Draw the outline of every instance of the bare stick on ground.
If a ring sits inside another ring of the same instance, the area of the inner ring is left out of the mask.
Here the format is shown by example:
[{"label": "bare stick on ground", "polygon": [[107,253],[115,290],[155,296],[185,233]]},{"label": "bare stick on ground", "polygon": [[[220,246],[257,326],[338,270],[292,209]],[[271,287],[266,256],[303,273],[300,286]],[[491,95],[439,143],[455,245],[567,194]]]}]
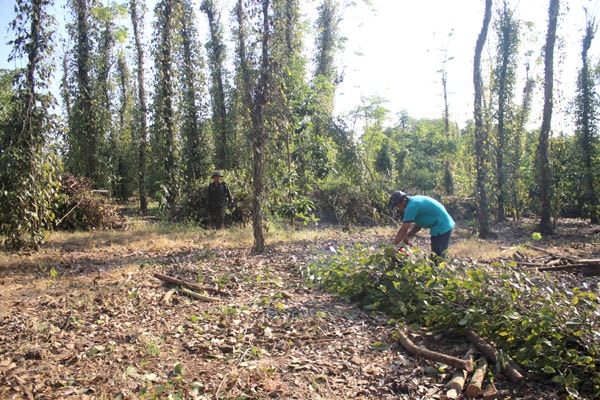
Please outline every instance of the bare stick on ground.
[{"label": "bare stick on ground", "polygon": [[186,287],[193,290],[200,291],[205,291],[227,296],[231,295],[228,292],[208,286],[201,285],[167,275],[163,274],[156,272],[152,275],[161,281]]},{"label": "bare stick on ground", "polygon": [[464,360],[445,354],[432,351],[416,345],[401,331],[399,331],[400,341],[401,345],[410,353],[416,356],[422,357],[429,360],[439,362],[460,369],[465,370],[469,372],[473,371],[473,363],[469,360]]}]

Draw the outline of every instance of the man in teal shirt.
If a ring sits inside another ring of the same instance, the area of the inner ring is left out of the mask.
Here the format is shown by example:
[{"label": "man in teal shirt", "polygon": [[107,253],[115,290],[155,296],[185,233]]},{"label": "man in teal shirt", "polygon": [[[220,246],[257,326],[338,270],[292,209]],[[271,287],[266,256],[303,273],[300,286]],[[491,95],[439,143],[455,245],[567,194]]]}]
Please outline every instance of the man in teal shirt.
[{"label": "man in teal shirt", "polygon": [[423,228],[429,229],[431,238],[431,251],[438,257],[444,258],[450,243],[451,232],[456,224],[443,205],[436,200],[430,197],[421,195],[410,196],[404,192],[400,191],[396,191],[391,196],[388,205],[391,209],[398,209],[403,215],[402,224],[394,239],[394,245],[404,242],[408,244],[413,237]]}]

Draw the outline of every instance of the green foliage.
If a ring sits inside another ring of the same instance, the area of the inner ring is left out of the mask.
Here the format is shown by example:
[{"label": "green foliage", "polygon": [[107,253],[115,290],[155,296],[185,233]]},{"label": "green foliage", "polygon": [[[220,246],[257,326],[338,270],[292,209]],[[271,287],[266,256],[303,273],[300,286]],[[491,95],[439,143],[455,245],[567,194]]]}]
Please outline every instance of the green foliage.
[{"label": "green foliage", "polygon": [[303,197],[298,198],[294,198],[291,202],[286,202],[278,203],[275,207],[276,214],[282,218],[287,219],[293,225],[295,220],[298,219],[305,225],[312,221],[318,221],[314,214],[315,209],[315,205],[310,199]]},{"label": "green foliage", "polygon": [[369,192],[367,188],[358,187],[345,180],[339,178],[328,180],[323,183],[319,191],[315,192],[313,196],[316,208],[319,212],[319,218],[329,221],[334,221],[340,223],[374,222],[377,217],[375,213],[372,198],[377,196],[373,193]]},{"label": "green foliage", "polygon": [[51,156],[38,154],[26,149],[11,148],[6,151],[0,153],[0,236],[5,237],[5,246],[10,249],[38,248],[45,240],[46,232],[52,228],[52,224],[55,217],[55,205],[60,183],[55,161]]},{"label": "green foliage", "polygon": [[491,265],[476,265],[466,262],[435,265],[426,258],[410,258],[397,252],[392,246],[376,249],[359,244],[353,249],[340,248],[333,256],[316,259],[303,271],[307,278],[330,291],[358,302],[365,308],[379,310],[396,319],[402,319],[407,324],[420,324],[439,332],[454,329],[472,328],[533,374],[553,382],[572,395],[576,393],[600,396],[600,377],[597,373],[597,365],[600,360],[600,347],[598,340],[600,334],[598,297],[584,285],[580,287],[569,287],[561,283],[555,283],[540,275],[533,275],[515,270],[512,266],[498,263]]}]

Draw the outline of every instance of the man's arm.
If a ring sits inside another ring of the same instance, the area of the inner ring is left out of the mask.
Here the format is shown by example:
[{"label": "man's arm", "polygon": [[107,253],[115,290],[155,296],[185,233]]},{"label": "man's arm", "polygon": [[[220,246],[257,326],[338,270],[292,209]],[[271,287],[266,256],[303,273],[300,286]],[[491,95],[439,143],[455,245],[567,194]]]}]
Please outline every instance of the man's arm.
[{"label": "man's arm", "polygon": [[415,237],[418,232],[423,228],[415,223],[414,225],[408,234],[406,238],[406,240],[410,239]]},{"label": "man's arm", "polygon": [[414,224],[411,230],[409,230],[411,223],[409,222],[404,222],[398,231],[393,242],[395,246],[403,242],[408,244],[410,239],[414,237],[421,229],[420,225]]},{"label": "man's arm", "polygon": [[404,222],[401,226],[396,235],[393,242],[394,246],[408,239],[407,238],[408,233],[411,223],[409,222]]}]

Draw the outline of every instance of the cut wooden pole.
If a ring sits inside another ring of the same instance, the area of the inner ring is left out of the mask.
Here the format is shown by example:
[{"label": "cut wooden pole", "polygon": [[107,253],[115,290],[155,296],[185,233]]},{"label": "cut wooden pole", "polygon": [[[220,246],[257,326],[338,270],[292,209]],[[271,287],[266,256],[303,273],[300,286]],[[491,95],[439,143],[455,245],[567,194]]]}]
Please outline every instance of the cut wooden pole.
[{"label": "cut wooden pole", "polygon": [[[492,345],[488,343],[482,338],[474,331],[468,328],[465,335],[493,364],[497,364],[500,360],[500,356],[498,352]],[[519,371],[512,360],[510,358],[506,363],[504,367],[504,371],[507,376],[511,382],[518,382],[524,379],[523,375]]]},{"label": "cut wooden pole", "polygon": [[452,378],[448,385],[451,388],[446,392],[446,397],[450,399],[456,399],[462,391],[468,374],[466,370],[456,370],[454,373]]},{"label": "cut wooden pole", "polygon": [[481,393],[482,386],[487,372],[488,364],[485,358],[481,358],[478,362],[475,370],[467,387],[466,392],[467,397],[471,398],[475,397]]},{"label": "cut wooden pole", "polygon": [[[446,394],[446,397],[450,399],[455,399],[459,397],[463,390],[468,374],[466,370],[459,369],[454,372],[453,376],[448,384],[449,389]],[[476,353],[475,345],[471,344],[467,353],[464,358],[473,362],[475,357],[475,351]]]},{"label": "cut wooden pole", "polygon": [[473,363],[469,360],[464,360],[445,354],[429,350],[425,348],[416,345],[401,331],[399,331],[400,341],[401,345],[410,353],[423,358],[452,366],[452,367],[465,370],[469,372],[473,371]]}]

